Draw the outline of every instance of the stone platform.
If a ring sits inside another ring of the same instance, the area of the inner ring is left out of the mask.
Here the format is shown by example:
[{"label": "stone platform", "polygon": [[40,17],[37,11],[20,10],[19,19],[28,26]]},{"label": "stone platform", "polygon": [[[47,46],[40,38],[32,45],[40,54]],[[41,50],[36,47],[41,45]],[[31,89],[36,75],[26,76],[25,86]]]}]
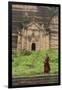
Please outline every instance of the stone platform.
[{"label": "stone platform", "polygon": [[46,74],[42,75],[30,76],[26,77],[28,76],[23,77],[22,75],[22,77],[18,76],[14,76],[12,79],[12,86],[14,87],[17,86],[15,87],[19,86],[23,86],[36,85],[43,85],[54,84],[58,84],[59,82],[59,78],[57,74],[50,74],[52,75],[48,74]]}]

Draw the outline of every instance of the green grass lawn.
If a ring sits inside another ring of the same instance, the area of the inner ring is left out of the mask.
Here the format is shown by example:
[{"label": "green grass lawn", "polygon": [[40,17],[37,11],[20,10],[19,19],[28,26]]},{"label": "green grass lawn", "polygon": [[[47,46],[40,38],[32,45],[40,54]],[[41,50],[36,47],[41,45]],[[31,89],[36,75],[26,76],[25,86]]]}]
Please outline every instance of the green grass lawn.
[{"label": "green grass lawn", "polygon": [[22,52],[17,55],[13,55],[12,60],[13,60],[12,63],[12,75],[28,76],[29,75],[39,75],[44,73],[44,62],[46,53],[48,53],[48,54],[50,58],[50,65],[51,69],[50,73],[54,74],[58,72],[58,51],[54,49],[51,49],[47,51],[43,50],[38,52],[33,51],[29,54],[28,55],[29,51],[26,55],[25,52]]}]

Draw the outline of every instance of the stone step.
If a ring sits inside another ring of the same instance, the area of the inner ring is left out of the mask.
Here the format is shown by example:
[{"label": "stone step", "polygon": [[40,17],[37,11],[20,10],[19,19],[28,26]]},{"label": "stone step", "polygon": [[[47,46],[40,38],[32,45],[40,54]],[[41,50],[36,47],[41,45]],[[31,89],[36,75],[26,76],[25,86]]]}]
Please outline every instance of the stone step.
[{"label": "stone step", "polygon": [[44,76],[37,76],[25,77],[13,77],[12,80],[12,86],[21,86],[30,85],[43,84],[56,84],[54,83],[58,84],[59,80],[58,82],[58,75],[46,75],[48,76],[42,75]]}]

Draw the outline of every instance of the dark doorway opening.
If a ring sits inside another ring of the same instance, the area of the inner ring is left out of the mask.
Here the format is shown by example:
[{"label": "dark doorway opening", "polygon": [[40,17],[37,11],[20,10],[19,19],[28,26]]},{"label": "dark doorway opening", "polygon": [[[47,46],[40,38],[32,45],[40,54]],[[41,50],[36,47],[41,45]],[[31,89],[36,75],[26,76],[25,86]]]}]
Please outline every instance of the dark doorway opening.
[{"label": "dark doorway opening", "polygon": [[35,48],[35,43],[32,43],[32,50],[34,50],[35,52],[36,46]]}]

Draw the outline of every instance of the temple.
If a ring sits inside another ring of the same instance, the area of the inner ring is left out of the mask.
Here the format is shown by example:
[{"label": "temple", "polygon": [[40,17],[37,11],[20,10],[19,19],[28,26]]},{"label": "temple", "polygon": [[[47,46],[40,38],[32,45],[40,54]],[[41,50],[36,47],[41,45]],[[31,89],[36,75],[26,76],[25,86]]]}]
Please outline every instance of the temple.
[{"label": "temple", "polygon": [[[46,6],[40,6],[36,7],[38,6],[26,5],[13,5],[12,8],[12,49],[17,49],[15,50],[19,51],[24,49],[30,51],[35,50],[33,51],[38,51],[43,49],[44,50],[48,50],[50,48],[54,48],[58,49],[58,39],[59,23],[58,16],[59,16],[58,12],[58,8],[54,8],[48,7]],[[50,12],[51,10],[52,12],[52,13]],[[52,10],[54,9],[55,11]]]}]

